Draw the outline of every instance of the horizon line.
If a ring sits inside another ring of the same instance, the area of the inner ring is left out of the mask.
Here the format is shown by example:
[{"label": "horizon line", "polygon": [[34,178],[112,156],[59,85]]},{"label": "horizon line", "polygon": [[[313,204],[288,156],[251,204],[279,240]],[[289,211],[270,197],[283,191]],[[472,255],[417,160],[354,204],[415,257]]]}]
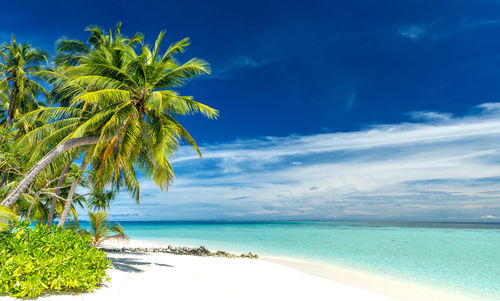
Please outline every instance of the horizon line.
[{"label": "horizon line", "polygon": [[[177,220],[118,220],[110,219],[110,221],[115,222],[187,222],[398,222],[405,223],[403,222],[422,223],[477,223],[500,224],[500,219],[481,220],[477,219],[450,220],[432,219],[360,219],[240,219],[221,219]],[[78,219],[81,221],[87,222],[90,220],[82,219]]]}]

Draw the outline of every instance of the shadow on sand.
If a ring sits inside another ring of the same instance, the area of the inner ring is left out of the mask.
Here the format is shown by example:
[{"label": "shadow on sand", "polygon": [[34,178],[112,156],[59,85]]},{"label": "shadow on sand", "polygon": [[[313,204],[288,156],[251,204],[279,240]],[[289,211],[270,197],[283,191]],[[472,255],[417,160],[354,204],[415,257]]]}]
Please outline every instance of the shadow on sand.
[{"label": "shadow on sand", "polygon": [[166,267],[174,267],[172,266],[167,264],[163,264],[151,262],[136,258],[120,258],[108,257],[112,259],[112,265],[114,269],[125,272],[132,272],[136,273],[141,272],[145,272],[139,267],[146,265],[154,265]]}]

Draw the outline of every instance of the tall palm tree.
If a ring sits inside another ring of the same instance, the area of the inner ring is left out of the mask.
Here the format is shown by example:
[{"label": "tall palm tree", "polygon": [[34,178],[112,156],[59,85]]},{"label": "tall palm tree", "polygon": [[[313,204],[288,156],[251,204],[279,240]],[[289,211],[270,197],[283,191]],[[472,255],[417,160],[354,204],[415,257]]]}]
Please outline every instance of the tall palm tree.
[{"label": "tall palm tree", "polygon": [[6,124],[11,125],[18,111],[27,112],[39,106],[36,97],[48,94],[44,87],[34,80],[39,72],[42,68],[43,64],[48,62],[46,51],[32,47],[28,44],[18,44],[13,34],[11,44],[5,44],[0,47],[0,69],[5,75],[1,82],[7,83],[7,85],[0,83],[0,88],[9,89],[9,93],[0,93],[9,96],[8,103],[8,109],[6,119]]},{"label": "tall palm tree", "polygon": [[130,39],[120,33],[122,23],[120,21],[116,26],[113,36],[110,29],[109,34],[98,26],[94,25],[88,26],[85,30],[91,33],[87,41],[87,44],[81,41],[65,38],[63,38],[57,41],[57,54],[55,58],[55,66],[74,66],[79,65],[82,60],[94,49],[103,47],[109,50],[119,50],[124,48],[134,47],[138,45],[142,42],[144,37],[142,33],[138,32]]},{"label": "tall palm tree", "polygon": [[[21,139],[35,140],[41,136],[45,142],[33,150],[35,157],[46,151],[47,145],[56,145],[39,160],[4,200],[1,204],[9,206],[15,203],[21,194],[37,175],[60,155],[73,148],[86,146],[86,157],[92,170],[91,176],[96,190],[101,190],[108,185],[124,186],[139,203],[140,197],[140,188],[136,177],[135,168],[139,168],[152,178],[163,190],[173,181],[174,175],[169,159],[179,146],[180,140],[186,141],[202,156],[196,144],[188,131],[174,118],[179,115],[200,113],[210,118],[217,118],[218,111],[196,101],[189,96],[182,96],[172,89],[181,86],[189,80],[197,76],[210,73],[208,63],[199,59],[192,59],[181,65],[173,56],[184,52],[189,43],[187,38],[171,45],[160,55],[160,50],[164,32],[161,32],[152,48],[142,42],[142,35],[137,34],[131,39],[124,38],[117,28],[114,35],[106,35],[94,28],[90,38],[100,37],[103,41],[91,45],[86,53],[82,47],[77,59],[61,65],[58,69],[43,71],[43,76],[55,87],[53,92],[69,102],[69,107],[55,107],[41,108],[25,115],[19,122],[31,122],[42,120],[44,125],[29,132]],[[64,54],[68,48],[61,47],[59,51]]]}]

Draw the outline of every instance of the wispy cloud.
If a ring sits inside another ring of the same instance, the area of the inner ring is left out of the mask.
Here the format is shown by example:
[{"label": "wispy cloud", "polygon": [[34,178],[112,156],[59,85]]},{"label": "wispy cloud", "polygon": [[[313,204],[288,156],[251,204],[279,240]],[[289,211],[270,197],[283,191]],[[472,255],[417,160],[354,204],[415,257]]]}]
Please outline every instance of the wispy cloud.
[{"label": "wispy cloud", "polygon": [[322,218],[400,218],[433,219],[494,219],[500,215],[500,117],[499,104],[483,104],[466,117],[455,117],[450,114],[431,112],[412,113],[421,119],[419,123],[408,123],[380,125],[355,132],[330,133],[305,136],[267,137],[202,146],[203,161],[187,149],[182,149],[173,162],[178,177],[168,194],[161,192],[148,180],[142,180],[143,204],[139,210],[124,192],[116,202],[111,213],[120,215],[135,212],[149,219],[245,219]]},{"label": "wispy cloud", "polygon": [[449,38],[467,31],[474,30],[478,30],[492,26],[498,26],[500,23],[500,19],[475,19],[465,18],[450,29],[442,31],[437,30],[432,32],[431,36],[433,40],[437,40],[445,38]]},{"label": "wispy cloud", "polygon": [[495,112],[496,111],[500,111],[500,103],[485,103],[478,106],[478,108],[479,108],[486,111],[491,111]]},{"label": "wispy cloud", "polygon": [[498,19],[490,19],[476,20],[464,19],[461,24],[464,29],[472,28],[480,26],[495,25],[496,25],[500,24],[500,20]]},{"label": "wispy cloud", "polygon": [[406,38],[410,39],[414,41],[418,41],[421,38],[426,34],[427,30],[424,26],[415,24],[411,24],[413,25],[407,25],[403,26],[398,29],[398,34]]},{"label": "wispy cloud", "polygon": [[210,78],[227,79],[232,77],[234,72],[240,71],[245,69],[258,67],[266,64],[268,62],[264,60],[257,60],[248,56],[242,55],[236,57],[229,62],[218,67],[216,66],[214,67],[214,71]]},{"label": "wispy cloud", "polygon": [[428,111],[415,111],[415,112],[408,113],[412,119],[419,121],[430,121],[428,122],[439,121],[437,122],[447,121],[451,120],[452,116],[452,114],[447,113],[443,113]]}]

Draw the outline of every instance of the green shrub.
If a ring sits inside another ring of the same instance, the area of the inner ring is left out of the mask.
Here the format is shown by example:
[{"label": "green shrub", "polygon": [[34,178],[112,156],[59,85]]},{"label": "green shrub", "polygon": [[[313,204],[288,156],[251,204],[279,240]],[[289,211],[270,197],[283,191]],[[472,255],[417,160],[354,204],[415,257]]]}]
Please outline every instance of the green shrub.
[{"label": "green shrub", "polygon": [[55,228],[48,230],[46,226],[37,225],[30,229],[29,222],[22,222],[13,226],[13,231],[0,231],[0,294],[9,294],[16,297],[35,297],[46,291],[92,291],[96,286],[109,278],[105,272],[111,265],[111,261],[106,258],[106,253],[91,247],[92,238],[87,235],[80,235],[69,229]]}]

